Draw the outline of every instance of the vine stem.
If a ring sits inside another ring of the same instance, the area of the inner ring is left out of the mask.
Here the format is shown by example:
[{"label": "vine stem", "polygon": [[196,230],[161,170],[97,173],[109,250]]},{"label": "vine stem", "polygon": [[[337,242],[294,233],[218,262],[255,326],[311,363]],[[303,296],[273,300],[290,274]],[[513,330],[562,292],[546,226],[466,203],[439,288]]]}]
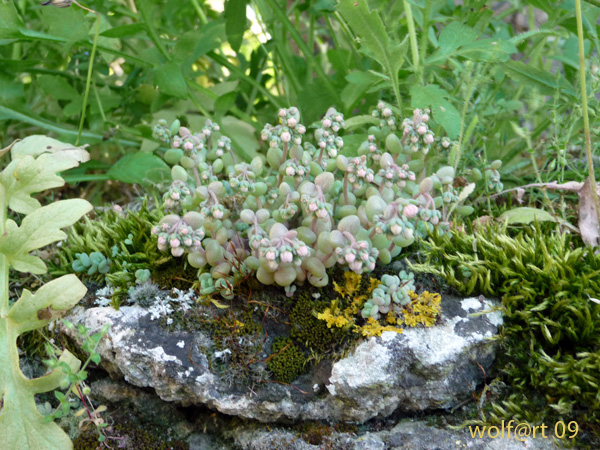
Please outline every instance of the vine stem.
[{"label": "vine stem", "polygon": [[82,5],[75,0],[72,2],[82,9],[92,13],[96,15],[96,27],[92,49],[90,56],[86,81],[86,85],[83,102],[81,117],[78,130],[78,133],[75,145],[78,146],[80,141],[86,114],[87,104],[91,82],[91,78],[93,71],[94,62],[100,28],[100,24],[101,18],[99,13]]},{"label": "vine stem", "polygon": [[583,111],[585,146],[588,164],[588,174],[591,185],[593,198],[595,206],[598,223],[600,226],[600,200],[598,194],[592,155],[591,138],[587,100],[586,77],[584,47],[584,40],[582,20],[581,0],[575,0],[578,41],[579,47],[579,61],[580,83]]}]

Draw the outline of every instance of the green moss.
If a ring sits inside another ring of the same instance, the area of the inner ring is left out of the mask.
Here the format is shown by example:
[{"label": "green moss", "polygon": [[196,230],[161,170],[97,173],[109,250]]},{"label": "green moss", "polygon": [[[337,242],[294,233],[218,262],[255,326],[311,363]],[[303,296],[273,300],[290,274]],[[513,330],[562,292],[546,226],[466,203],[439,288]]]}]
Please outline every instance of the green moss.
[{"label": "green moss", "polygon": [[[600,381],[600,306],[589,298],[600,298],[600,257],[590,248],[585,248],[579,238],[535,225],[520,231],[513,236],[500,227],[488,228],[474,234],[458,234],[443,237],[435,236],[422,244],[428,263],[414,267],[443,276],[449,284],[464,294],[479,293],[500,297],[504,316],[503,347],[498,365],[501,369],[501,380],[511,388],[495,402],[487,403],[484,414],[487,420],[497,422],[503,419],[512,419],[532,422],[577,421],[580,430],[598,429],[600,425],[600,397],[597,392]],[[600,436],[592,437],[583,433],[588,445],[598,448]]]},{"label": "green moss", "polygon": [[272,355],[267,364],[268,369],[271,371],[275,380],[285,383],[290,383],[296,379],[304,370],[307,359],[297,345],[296,346],[290,338],[276,338],[272,346]]},{"label": "green moss", "polygon": [[51,275],[58,276],[74,272],[71,267],[77,253],[86,253],[99,252],[111,261],[109,275],[97,273],[91,276],[80,274],[82,277],[102,283],[112,275],[111,279],[116,286],[120,281],[123,286],[117,286],[126,289],[135,279],[133,275],[137,269],[148,269],[152,271],[164,263],[173,259],[170,255],[160,252],[157,248],[156,241],[151,233],[152,227],[158,223],[163,215],[160,209],[149,211],[145,202],[139,210],[120,213],[112,209],[101,212],[93,220],[86,216],[69,230],[66,244],[61,247],[58,253],[58,261],[49,261],[49,271]]},{"label": "green moss", "polygon": [[[155,427],[152,427],[152,431],[146,427],[140,426],[136,426],[128,422],[115,424],[110,431],[105,431],[105,434],[111,438],[107,442],[114,448],[122,448],[128,450],[189,450],[189,445],[186,441],[172,440],[167,437],[155,432]],[[73,442],[74,450],[95,450],[103,447],[98,441],[98,436],[94,429],[81,433]],[[120,440],[114,438],[122,438],[123,446],[119,446]]]},{"label": "green moss", "polygon": [[318,319],[317,314],[324,311],[330,304],[330,300],[317,300],[311,297],[310,293],[305,291],[296,294],[297,297],[296,302],[289,315],[291,326],[291,335],[294,339],[303,344],[308,348],[312,349],[315,353],[320,354],[333,351],[337,347],[339,347],[346,338],[351,337],[349,331],[336,327],[328,328],[326,322]]},{"label": "green moss", "polygon": [[190,266],[185,258],[172,258],[167,263],[163,264],[152,271],[151,280],[162,289],[169,289],[176,288],[184,290],[190,289],[197,280],[198,276],[197,274],[198,270]]}]

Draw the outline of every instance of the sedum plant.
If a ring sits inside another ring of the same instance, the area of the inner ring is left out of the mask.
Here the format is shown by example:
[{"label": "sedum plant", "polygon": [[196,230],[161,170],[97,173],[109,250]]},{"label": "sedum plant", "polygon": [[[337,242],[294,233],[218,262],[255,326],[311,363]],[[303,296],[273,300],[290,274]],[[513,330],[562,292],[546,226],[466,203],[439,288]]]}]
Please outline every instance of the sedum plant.
[{"label": "sedum plant", "polygon": [[[57,368],[44,376],[36,379],[27,379],[20,370],[17,338],[22,333],[43,327],[76,304],[86,294],[86,287],[73,275],[67,275],[47,283],[34,293],[24,289],[19,300],[11,304],[9,297],[9,270],[13,269],[22,273],[41,274],[47,271],[46,265],[41,258],[31,253],[44,246],[64,239],[67,235],[60,229],[71,225],[92,209],[91,204],[81,199],[62,200],[43,206],[31,194],[64,185],[64,181],[57,173],[72,168],[89,159],[88,153],[82,148],[77,148],[43,136],[31,136],[2,151],[3,155],[9,151],[13,159],[0,174],[0,437],[0,450],[24,450],[69,449],[73,447],[68,436],[53,422],[45,420],[36,407],[34,395],[56,389],[64,382],[66,375],[77,372],[81,364],[67,349],[62,351]],[[8,210],[24,215],[20,225],[7,217]]]},{"label": "sedum plant", "polygon": [[[160,251],[169,251],[175,257],[186,256],[189,263],[203,272],[200,277],[203,294],[218,292],[227,298],[233,298],[233,286],[250,272],[255,271],[257,279],[264,284],[284,287],[288,296],[292,296],[298,284],[308,283],[319,288],[328,284],[327,269],[338,264],[358,274],[374,270],[377,263],[387,264],[418,237],[425,236],[435,228],[442,234],[449,229],[453,214],[464,215],[472,212],[472,207],[461,205],[476,185],[472,184],[459,193],[454,186],[455,172],[452,167],[442,167],[427,174],[430,156],[447,150],[452,144],[447,138],[437,139],[430,126],[430,111],[416,109],[412,117],[402,120],[384,102],[379,102],[371,120],[375,125],[370,128],[367,140],[358,148],[346,148],[340,133],[345,125],[343,115],[331,107],[319,123],[314,124],[313,139],[309,139],[308,128],[301,123],[299,110],[294,107],[279,110],[277,125],[266,124],[260,136],[269,149],[249,162],[237,162],[228,138],[219,135],[219,126],[209,120],[200,132],[193,133],[177,121],[170,126],[163,120],[155,126],[155,137],[171,147],[163,156],[171,166],[172,183],[165,192],[163,205],[167,214],[153,229]],[[372,303],[365,315],[376,316],[377,310]]]}]

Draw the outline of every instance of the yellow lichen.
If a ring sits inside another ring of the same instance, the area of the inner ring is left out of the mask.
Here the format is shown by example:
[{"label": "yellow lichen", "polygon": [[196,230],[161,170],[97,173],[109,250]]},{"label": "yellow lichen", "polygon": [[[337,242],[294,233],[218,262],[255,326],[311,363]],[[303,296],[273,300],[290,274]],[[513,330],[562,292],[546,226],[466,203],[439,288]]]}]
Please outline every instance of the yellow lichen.
[{"label": "yellow lichen", "polygon": [[350,324],[349,320],[345,317],[341,315],[333,315],[330,308],[327,308],[323,313],[319,313],[317,316],[318,319],[326,321],[328,329],[334,326],[340,328],[344,328]]},{"label": "yellow lichen", "polygon": [[404,330],[401,328],[390,326],[382,326],[379,322],[372,318],[367,319],[367,324],[360,327],[355,327],[354,331],[360,333],[364,336],[379,336],[385,331],[392,331],[401,334]]},{"label": "yellow lichen", "polygon": [[344,273],[345,283],[343,286],[338,284],[339,283],[334,282],[334,290],[344,298],[351,297],[359,291],[361,283],[361,276],[355,272],[347,271]]},{"label": "yellow lichen", "polygon": [[[344,275],[345,284],[341,285],[334,282],[334,290],[341,296],[331,302],[331,306],[317,316],[318,319],[326,322],[328,328],[352,328],[353,332],[366,336],[380,336],[382,332],[387,331],[402,333],[401,324],[410,327],[415,327],[419,326],[430,327],[435,324],[440,313],[441,295],[424,291],[420,295],[410,290],[409,295],[411,302],[402,308],[401,312],[392,309],[385,317],[386,322],[390,325],[384,326],[372,318],[367,319],[367,323],[361,326],[356,324],[356,318],[360,316],[363,306],[375,288],[379,285],[380,281],[374,278],[369,278],[369,285],[366,293],[360,294],[362,277],[356,273],[348,271]],[[343,308],[345,302],[347,306]]]},{"label": "yellow lichen", "polygon": [[426,291],[418,295],[410,290],[409,295],[411,299],[411,303],[404,308],[403,315],[403,321],[406,326],[413,327],[420,325],[427,327],[433,326],[436,322],[441,310],[440,307],[441,298],[440,294],[434,293],[430,293]]}]

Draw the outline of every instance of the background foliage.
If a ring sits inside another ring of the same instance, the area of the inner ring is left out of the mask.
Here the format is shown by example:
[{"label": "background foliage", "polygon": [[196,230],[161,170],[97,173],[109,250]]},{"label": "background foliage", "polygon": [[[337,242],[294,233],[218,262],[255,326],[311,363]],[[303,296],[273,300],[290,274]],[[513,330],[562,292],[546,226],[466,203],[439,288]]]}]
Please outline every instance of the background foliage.
[{"label": "background foliage", "polygon": [[[165,169],[160,159],[150,155],[159,145],[151,139],[151,127],[160,115],[168,120],[178,118],[194,128],[207,117],[217,120],[241,156],[249,160],[260,147],[254,132],[281,106],[298,105],[305,123],[312,123],[331,105],[345,114],[354,136],[347,137],[347,151],[353,152],[363,139],[371,107],[380,98],[398,106],[406,115],[413,107],[431,107],[435,121],[457,142],[447,159],[456,164],[478,166],[484,161],[503,160],[503,179],[516,184],[543,176],[544,181],[583,178],[581,123],[577,98],[577,47],[573,1],[497,2],[490,7],[485,1],[468,2],[468,7],[441,0],[386,1],[333,1],[228,0],[224,4],[217,1],[94,0],[84,4],[100,13],[99,36],[81,141],[92,144],[93,161],[67,176],[68,181],[101,181],[114,179],[136,184],[145,181],[131,168],[158,171]],[[77,7],[53,8],[28,0],[0,1],[0,127],[3,143],[43,130],[72,143],[76,141],[97,17]],[[598,8],[584,3],[584,20],[590,94],[598,88]],[[592,129],[597,132],[597,101],[591,95]]]}]

